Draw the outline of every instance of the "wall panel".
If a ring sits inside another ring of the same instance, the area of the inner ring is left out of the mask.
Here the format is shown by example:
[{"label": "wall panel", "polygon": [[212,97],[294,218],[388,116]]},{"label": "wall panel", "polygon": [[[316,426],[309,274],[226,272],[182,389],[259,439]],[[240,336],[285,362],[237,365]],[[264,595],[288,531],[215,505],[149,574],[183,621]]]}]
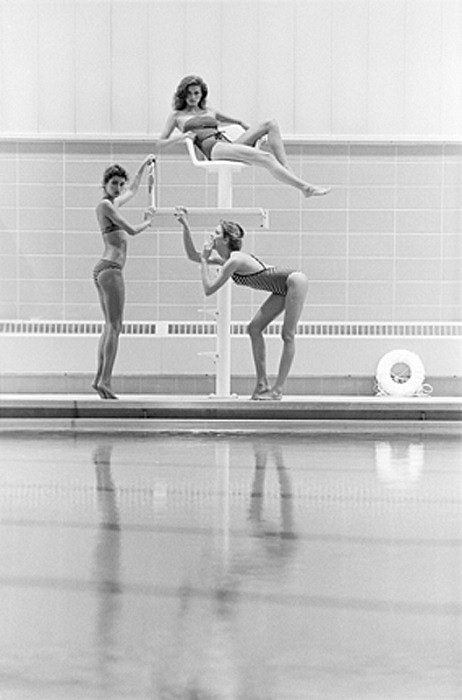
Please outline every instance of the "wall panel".
[{"label": "wall panel", "polygon": [[185,73],[185,49],[183,38],[186,30],[184,4],[179,2],[164,2],[162,3],[149,3],[148,79],[149,85],[149,133],[159,134],[162,130],[168,115],[171,110],[173,94],[177,85]]},{"label": "wall panel", "polygon": [[0,19],[2,23],[0,35],[2,43],[2,81],[1,110],[2,120],[1,127],[3,131],[17,133],[37,133],[39,129],[38,120],[38,54],[39,48],[38,25],[38,5],[32,1],[18,4],[2,4]]},{"label": "wall panel", "polygon": [[1,93],[0,128],[5,134],[46,134],[157,135],[163,127],[177,83],[187,73],[198,73],[209,83],[212,104],[250,122],[273,115],[279,120],[285,135],[379,136],[383,135],[460,137],[462,102],[462,3],[458,0],[202,0],[4,0],[0,4],[1,71],[0,78]]},{"label": "wall panel", "polygon": [[39,132],[46,133],[73,133],[75,128],[75,3],[38,2],[38,124]]},{"label": "wall panel", "polygon": [[462,136],[462,3],[458,0],[446,0],[442,6],[442,35],[444,39],[442,43],[442,65],[441,88],[442,113],[441,117],[442,123],[442,132],[460,137]]},{"label": "wall panel", "polygon": [[381,0],[371,0],[369,8],[368,65],[367,109],[367,132],[379,134],[398,134],[403,132],[405,122],[404,107],[405,85],[405,52],[404,48],[405,30],[405,6],[401,0],[389,0],[385,3]]},{"label": "wall panel", "polygon": [[332,57],[332,3],[320,1],[316,2],[299,2],[296,6],[295,29],[294,86],[294,132],[308,134],[314,133],[323,134],[332,133],[332,99],[331,86],[332,71],[331,67]]},{"label": "wall panel", "polygon": [[224,113],[250,123],[254,123],[259,119],[260,113],[258,102],[255,98],[258,88],[259,74],[256,68],[258,64],[259,26],[259,19],[258,2],[231,2],[222,3],[221,50],[222,54],[221,75],[221,107]]},{"label": "wall panel", "polygon": [[260,3],[258,38],[258,66],[257,113],[259,121],[271,115],[277,118],[284,133],[292,133],[294,129],[294,49],[295,17],[294,4],[268,1]]},{"label": "wall panel", "polygon": [[123,1],[111,3],[111,61],[110,65],[112,77],[111,108],[111,118],[112,128],[115,133],[128,134],[136,133],[146,134],[148,130],[149,116],[149,64],[147,59],[149,43],[149,36],[148,5],[144,2],[130,2]]},{"label": "wall panel", "polygon": [[82,3],[77,5],[75,35],[75,97],[76,103],[75,126],[76,132],[80,134],[91,133],[108,133],[111,129],[111,90],[112,92],[110,1],[103,1]]},{"label": "wall panel", "polygon": [[367,106],[368,86],[367,82],[368,68],[368,5],[362,0],[351,0],[345,3],[341,0],[334,0],[333,5],[332,32],[332,129],[335,134],[341,132],[354,134],[367,133]]},{"label": "wall panel", "polygon": [[[221,70],[222,62],[221,39],[221,2],[210,3],[206,0],[196,0],[192,2],[185,2],[185,21],[183,38],[184,50],[184,74],[199,74],[208,85],[211,95],[211,103],[220,106],[221,102]],[[178,76],[177,82],[182,78],[183,74]]]},{"label": "wall panel", "polygon": [[442,116],[441,88],[442,68],[442,9],[441,2],[434,0],[407,0],[406,7],[405,32],[405,124],[404,129],[407,133],[424,134],[436,134],[441,133]]}]

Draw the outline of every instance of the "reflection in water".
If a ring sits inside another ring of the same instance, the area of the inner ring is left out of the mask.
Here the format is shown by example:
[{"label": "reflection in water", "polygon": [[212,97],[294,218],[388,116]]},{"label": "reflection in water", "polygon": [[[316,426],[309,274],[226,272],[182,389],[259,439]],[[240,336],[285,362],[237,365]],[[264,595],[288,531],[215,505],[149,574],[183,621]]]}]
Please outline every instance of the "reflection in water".
[{"label": "reflection in water", "polygon": [[120,613],[122,588],[119,581],[120,571],[120,521],[116,492],[111,473],[111,464],[112,444],[102,443],[97,445],[93,453],[93,460],[95,467],[97,499],[100,513],[99,530],[94,553],[94,569],[98,592],[96,622],[96,648],[98,652],[98,668],[100,683],[105,688],[112,685],[116,667],[115,649],[117,645],[116,621]]},{"label": "reflection in water", "polygon": [[0,610],[1,697],[48,700],[174,700],[279,700],[317,698],[381,698],[403,698],[460,698],[462,660],[462,471],[462,436],[438,426],[396,430],[388,425],[372,434],[280,435],[280,448],[272,436],[65,436],[0,439],[0,583],[2,603]]},{"label": "reflection in water", "polygon": [[[295,539],[293,516],[293,498],[289,473],[283,461],[282,449],[280,445],[271,445],[271,449],[262,443],[254,443],[255,471],[249,511],[249,518],[253,525],[255,534],[263,538],[267,545],[277,542],[276,552],[273,546],[272,552],[284,555],[288,550],[284,543],[291,540]],[[264,518],[265,489],[265,479],[267,472],[268,453],[271,453],[277,473],[279,487],[280,517],[278,523],[270,522]]]},{"label": "reflection in water", "polygon": [[402,439],[393,441],[376,441],[375,446],[375,458],[377,478],[385,485],[391,488],[404,488],[414,486],[419,480],[423,472],[424,462],[424,444],[420,442],[403,441]]},{"label": "reflection in water", "polygon": [[[289,474],[283,460],[282,447],[271,442],[266,446],[257,441],[254,445],[254,472],[248,507],[248,527],[237,537],[234,531],[230,546],[230,521],[229,444],[219,444],[216,451],[217,484],[220,497],[212,549],[208,541],[200,571],[189,572],[190,580],[181,588],[176,633],[176,646],[172,656],[172,667],[162,674],[169,680],[160,686],[160,700],[179,698],[187,700],[237,700],[241,698],[264,698],[269,700],[273,697],[269,673],[260,677],[256,690],[252,660],[245,657],[238,644],[239,630],[238,614],[242,590],[251,588],[265,576],[278,589],[280,581],[274,578],[275,570],[282,572],[293,550],[295,541],[292,492]],[[266,517],[265,501],[270,497],[265,487],[270,455],[277,473],[279,517]],[[197,587],[210,589],[212,584],[212,596],[205,599],[198,594]],[[192,581],[197,578],[196,587]]]}]

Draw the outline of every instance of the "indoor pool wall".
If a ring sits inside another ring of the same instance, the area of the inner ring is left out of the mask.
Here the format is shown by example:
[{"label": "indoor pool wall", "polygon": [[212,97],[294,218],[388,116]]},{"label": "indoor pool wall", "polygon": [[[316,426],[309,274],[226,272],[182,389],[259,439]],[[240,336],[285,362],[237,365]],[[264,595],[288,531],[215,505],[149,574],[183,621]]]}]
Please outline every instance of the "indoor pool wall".
[{"label": "indoor pool wall", "polygon": [[[281,260],[304,270],[310,279],[309,292],[291,381],[293,393],[369,393],[378,360],[387,351],[403,347],[420,355],[429,378],[443,395],[461,395],[461,199],[462,145],[455,142],[370,141],[310,141],[291,138],[287,148],[294,170],[312,181],[333,186],[328,198],[302,200],[297,192],[273,182],[263,170],[248,168],[234,180],[234,205],[259,206],[269,209],[270,230],[249,232],[251,249],[270,263]],[[0,339],[1,391],[86,392],[95,360],[100,311],[89,273],[102,248],[93,211],[100,196],[100,175],[109,162],[120,161],[131,171],[152,145],[145,139],[10,139],[0,143],[0,215],[4,244],[1,266]],[[197,269],[184,258],[179,232],[172,217],[172,230],[153,231],[131,242],[126,272],[128,295],[125,319],[127,324],[116,366],[117,385],[130,393],[147,392],[204,393],[213,385],[215,340],[213,332],[215,301],[203,297]],[[160,206],[215,206],[216,181],[191,165],[182,146],[159,158]],[[261,303],[261,293],[233,288],[233,321],[238,329],[233,336],[232,374],[239,386],[247,386],[253,371],[244,325]],[[143,187],[126,215],[137,219],[148,198]],[[277,332],[268,338],[269,360],[275,371],[280,343]]]}]

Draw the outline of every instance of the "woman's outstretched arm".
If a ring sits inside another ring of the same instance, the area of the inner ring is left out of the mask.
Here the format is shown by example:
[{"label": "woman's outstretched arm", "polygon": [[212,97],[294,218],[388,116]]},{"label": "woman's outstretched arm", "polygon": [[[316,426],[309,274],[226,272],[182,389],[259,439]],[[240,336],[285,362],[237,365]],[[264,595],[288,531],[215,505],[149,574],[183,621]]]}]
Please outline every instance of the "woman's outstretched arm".
[{"label": "woman's outstretched arm", "polygon": [[194,135],[190,132],[181,132],[177,135],[172,137],[172,134],[178,127],[176,115],[173,111],[169,117],[161,134],[154,147],[154,153],[159,153],[163,150],[178,143],[183,143],[188,138],[194,138]]},{"label": "woman's outstretched arm", "polygon": [[241,126],[246,131],[250,126],[241,120],[228,116],[221,112],[215,110],[215,116],[218,121],[229,124],[235,124]]},{"label": "woman's outstretched arm", "polygon": [[114,200],[114,204],[116,207],[120,207],[133,198],[137,191],[138,191],[142,176],[145,169],[147,165],[151,163],[155,158],[153,154],[149,154],[143,161],[139,167],[134,177],[130,182],[128,186],[124,192]]},{"label": "woman's outstretched arm", "polygon": [[103,214],[119,228],[125,231],[129,236],[134,236],[142,232],[151,226],[152,222],[152,213],[149,209],[145,211],[145,219],[143,223],[134,225],[130,224],[124,217],[122,217],[117,207],[115,207],[113,203],[107,200],[102,200],[98,206]]},{"label": "woman's outstretched arm", "polygon": [[201,259],[201,255],[195,246],[192,238],[188,220],[186,208],[180,206],[175,208],[174,215],[182,226],[183,232],[183,243],[188,259],[194,262],[200,263]]}]

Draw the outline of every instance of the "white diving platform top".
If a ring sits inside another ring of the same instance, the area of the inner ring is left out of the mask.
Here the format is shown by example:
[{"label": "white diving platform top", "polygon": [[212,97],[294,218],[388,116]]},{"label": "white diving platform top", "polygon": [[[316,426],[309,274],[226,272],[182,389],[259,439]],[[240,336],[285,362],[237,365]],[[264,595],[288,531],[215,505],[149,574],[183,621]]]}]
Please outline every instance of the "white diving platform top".
[{"label": "white diving platform top", "polygon": [[[191,229],[214,229],[221,219],[235,221],[245,229],[253,230],[258,229],[269,229],[269,223],[268,211],[262,208],[214,207],[186,207],[188,214],[188,219]],[[161,229],[177,229],[179,225],[174,216],[174,207],[168,208],[156,208],[155,215],[152,220],[152,230]]]}]

